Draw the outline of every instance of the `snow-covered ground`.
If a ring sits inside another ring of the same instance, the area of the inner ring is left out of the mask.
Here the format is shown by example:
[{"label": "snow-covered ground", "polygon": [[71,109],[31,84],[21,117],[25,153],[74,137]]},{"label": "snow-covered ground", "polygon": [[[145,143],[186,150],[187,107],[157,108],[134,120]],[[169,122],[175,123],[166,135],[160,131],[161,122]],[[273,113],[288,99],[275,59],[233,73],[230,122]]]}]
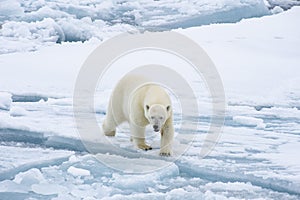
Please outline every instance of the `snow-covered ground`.
[{"label": "snow-covered ground", "polygon": [[236,22],[244,18],[267,15],[273,13],[269,9],[273,9],[273,4],[270,5],[262,0],[207,0],[203,1],[193,0],[157,0],[142,0],[136,1],[114,0],[39,0],[0,0],[0,42],[2,47],[0,53],[9,53],[19,51],[33,51],[38,49],[39,47],[65,41],[85,41],[93,37],[103,40],[122,32],[128,31],[133,32],[147,30],[169,30],[175,28],[183,28],[207,24],[225,22]]},{"label": "snow-covered ground", "polygon": [[290,8],[294,6],[298,6],[300,5],[300,1],[298,0],[267,0],[266,3],[268,6],[269,7],[273,8],[277,6],[278,6],[283,9],[285,9],[285,10]]},{"label": "snow-covered ground", "polygon": [[[198,93],[200,106],[205,107],[198,117],[191,118],[191,123],[200,121],[200,129],[196,131],[176,129],[175,146],[190,145],[189,149],[175,161],[168,158],[163,158],[153,153],[136,150],[129,141],[126,125],[111,142],[123,151],[113,153],[106,144],[91,143],[99,153],[96,155],[87,153],[76,130],[73,117],[72,97],[75,81],[81,66],[87,57],[101,42],[101,38],[94,38],[84,43],[78,42],[65,42],[55,45],[57,34],[51,35],[54,26],[48,24],[63,22],[63,17],[53,20],[47,18],[41,35],[26,30],[32,25],[34,31],[41,31],[34,26],[41,22],[33,22],[29,20],[30,15],[40,15],[39,10],[50,15],[55,4],[61,8],[60,15],[72,20],[79,20],[71,14],[80,12],[80,6],[86,8],[95,1],[83,1],[81,5],[71,6],[60,1],[27,1],[31,3],[12,9],[14,18],[7,18],[0,31],[1,52],[0,63],[0,199],[234,199],[300,199],[300,162],[298,158],[300,143],[300,30],[299,26],[300,8],[296,7],[276,15],[248,19],[234,24],[217,24],[174,30],[191,38],[204,48],[216,65],[224,84],[227,101],[226,121],[219,142],[210,155],[203,159],[198,157],[210,120],[210,100],[205,93]],[[104,117],[110,89],[97,91],[96,97],[98,104],[95,112],[100,122]],[[165,167],[143,174],[124,173],[106,165],[119,163],[120,167],[127,165],[132,167],[132,171],[159,166]],[[131,24],[122,24],[112,22],[108,25],[103,22],[107,29],[113,28],[112,34],[108,30],[106,38],[128,29],[137,29]],[[16,36],[8,31],[8,36],[3,35],[8,29],[13,31],[18,27],[31,36],[17,36],[21,31],[16,31]],[[118,3],[120,12],[137,5],[128,3],[124,5],[121,1],[112,1]],[[150,131],[148,140],[152,142],[155,152],[159,147],[157,139]],[[169,7],[172,1],[156,2],[159,6],[158,12]],[[154,22],[154,15],[148,14],[146,19],[138,21],[140,26],[147,22]],[[260,1],[240,1],[242,5],[258,5]],[[191,143],[184,138],[196,134],[195,142]],[[174,112],[175,122],[180,120],[180,113]],[[151,4],[145,2],[143,9],[150,9]],[[105,1],[107,10],[114,8]],[[93,12],[93,6],[90,7],[86,12]],[[165,17],[167,21],[178,19]],[[223,5],[233,1],[222,1]],[[15,1],[15,8],[21,4]],[[92,23],[99,23],[96,17]],[[108,161],[104,164],[98,159]],[[121,28],[115,30],[114,25]],[[174,9],[175,17],[178,10]],[[51,44],[47,43],[48,38]]]}]

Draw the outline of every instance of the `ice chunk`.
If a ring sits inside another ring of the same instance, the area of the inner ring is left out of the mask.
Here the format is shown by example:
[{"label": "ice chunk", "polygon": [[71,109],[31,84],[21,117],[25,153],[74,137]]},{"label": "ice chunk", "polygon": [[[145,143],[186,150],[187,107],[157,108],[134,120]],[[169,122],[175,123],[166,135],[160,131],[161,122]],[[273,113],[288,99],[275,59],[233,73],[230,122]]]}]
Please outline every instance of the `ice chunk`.
[{"label": "ice chunk", "polygon": [[174,163],[163,160],[159,158],[159,159],[137,158],[128,158],[116,155],[101,154],[97,154],[96,157],[98,159],[103,163],[109,167],[115,169],[128,173],[147,173],[152,172],[158,170],[166,176],[173,175],[179,173],[177,167]]},{"label": "ice chunk", "polygon": [[284,11],[283,8],[279,7],[280,6],[276,6],[270,11],[274,14],[277,14],[283,12]]},{"label": "ice chunk", "polygon": [[91,185],[87,184],[85,184],[78,186],[79,187],[73,189],[71,192],[72,195],[78,197],[80,197],[82,199],[88,199],[92,198],[92,197],[97,195],[97,189],[93,188]]},{"label": "ice chunk", "polygon": [[20,16],[22,16],[24,13],[24,8],[23,8],[18,0],[1,0],[0,5],[1,3],[0,10],[0,22],[9,19],[14,18]]},{"label": "ice chunk", "polygon": [[178,189],[174,189],[167,193],[167,197],[165,199],[169,200],[173,199],[172,200],[191,199],[204,199],[204,194],[201,192],[189,192],[181,188],[176,188]]},{"label": "ice chunk", "polygon": [[244,191],[242,190],[249,191],[253,191],[258,190],[261,188],[257,186],[253,186],[250,182],[245,183],[241,182],[229,182],[225,183],[221,182],[216,182],[214,183],[208,183],[205,185],[205,189],[208,190],[214,190],[218,189],[220,190],[237,191]]},{"label": "ice chunk", "polygon": [[268,6],[272,8],[273,7],[278,7],[276,6],[280,7],[279,6],[284,9],[284,10],[289,9],[294,6],[299,6],[300,4],[299,0],[267,0],[269,5]]},{"label": "ice chunk", "polygon": [[80,161],[80,159],[75,155],[71,155],[69,158],[69,162],[72,163],[74,163]]},{"label": "ice chunk", "polygon": [[42,42],[56,42],[63,38],[64,36],[60,28],[54,20],[50,18],[46,18],[41,21],[33,22],[27,23],[29,22],[17,22],[13,21],[3,24],[0,35],[10,38],[16,38],[24,40],[24,38],[31,40],[36,40]]},{"label": "ice chunk", "polygon": [[13,181],[19,184],[27,185],[31,185],[37,183],[39,183],[45,180],[43,176],[43,175],[40,170],[36,168],[33,168],[25,172],[22,172],[16,175]]},{"label": "ice chunk", "polygon": [[48,99],[48,97],[42,95],[36,94],[25,93],[23,94],[14,94],[12,97],[13,102],[40,102],[41,100],[43,101],[47,101]]},{"label": "ice chunk", "polygon": [[72,175],[75,176],[90,176],[90,171],[85,169],[77,168],[72,166],[68,168],[67,172]]},{"label": "ice chunk", "polygon": [[0,111],[1,109],[5,110],[9,110],[12,102],[12,97],[11,99],[12,95],[10,93],[4,92],[0,92]]},{"label": "ice chunk", "polygon": [[[27,187],[23,185],[21,185],[13,181],[9,180],[5,180],[1,182],[0,183],[0,193],[2,192],[6,192],[23,193],[27,193],[28,191],[28,187]],[[1,193],[0,195],[1,197]]]},{"label": "ice chunk", "polygon": [[187,0],[149,1],[145,0],[139,1],[115,1],[111,2],[107,1],[71,1],[66,4],[63,0],[51,1],[32,1],[2,0],[0,11],[0,25],[2,25],[2,30],[0,27],[0,38],[1,46],[0,53],[8,53],[18,51],[28,51],[35,50],[39,47],[49,44],[59,43],[65,41],[85,41],[90,39],[96,37],[102,40],[109,38],[118,33],[129,32],[140,30],[171,30],[177,28],[185,28],[214,23],[229,22],[237,22],[244,18],[255,17],[271,14],[263,0],[238,0],[234,1],[230,0],[205,0],[201,1],[193,0]]},{"label": "ice chunk", "polygon": [[41,184],[33,184],[31,188],[33,192],[34,192],[38,194],[47,195],[51,195],[56,194],[65,193],[67,192],[67,188],[63,186],[56,184],[51,184],[43,183]]},{"label": "ice chunk", "polygon": [[24,108],[17,106],[15,106],[11,108],[10,111],[10,115],[14,117],[23,116],[25,116],[27,112]]},{"label": "ice chunk", "polygon": [[233,121],[242,125],[250,126],[254,126],[258,128],[263,128],[261,129],[265,128],[266,124],[265,126],[263,119],[255,118],[256,117],[240,116],[234,116],[233,119]]}]

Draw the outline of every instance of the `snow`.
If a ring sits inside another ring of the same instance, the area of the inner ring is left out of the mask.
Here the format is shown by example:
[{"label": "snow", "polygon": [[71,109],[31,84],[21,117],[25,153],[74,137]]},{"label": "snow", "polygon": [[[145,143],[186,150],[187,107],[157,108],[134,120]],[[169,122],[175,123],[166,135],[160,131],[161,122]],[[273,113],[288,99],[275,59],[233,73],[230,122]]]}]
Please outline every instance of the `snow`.
[{"label": "snow", "polygon": [[299,6],[300,4],[300,2],[297,0],[268,0],[269,7],[278,7],[276,6],[280,7],[279,6],[283,9],[285,9],[285,10],[290,8],[294,6]]},{"label": "snow", "polygon": [[[49,97],[65,96],[66,92],[70,93],[75,82],[77,74],[82,64],[91,51],[99,44],[99,40],[93,40],[83,46],[81,43],[65,43],[62,45],[55,45],[50,48],[45,48],[45,47],[38,52],[29,52],[1,55],[1,75],[1,91],[9,91],[17,95],[30,96],[51,96]],[[13,79],[7,74],[15,74]],[[27,79],[23,79],[24,75],[26,75]],[[23,72],[21,73],[15,73],[15,71]],[[59,52],[60,56],[54,52]],[[45,60],[50,61],[52,62],[44,62]],[[19,59],[23,59],[21,63]],[[55,77],[55,81],[53,81],[53,77]],[[18,59],[15,59],[17,55]],[[7,67],[9,66],[15,66],[13,67]]]},{"label": "snow", "polygon": [[26,113],[27,113],[25,109],[21,107],[16,106],[14,107],[10,110],[10,115],[14,117],[17,117],[26,115]]},{"label": "snow", "polygon": [[238,182],[230,183],[217,182],[213,183],[209,183],[205,185],[205,188],[208,190],[222,190],[224,189],[228,191],[237,191],[241,192],[245,190],[246,191],[254,190],[259,190],[259,187],[255,186],[252,186],[252,184],[248,182],[249,183]]},{"label": "snow", "polygon": [[[262,22],[255,19],[243,20],[238,24],[223,24],[197,28],[191,28],[187,30],[177,30],[181,33],[184,33],[193,38],[201,44],[214,62],[220,74],[222,74],[222,78],[225,88],[225,92],[229,102],[232,105],[241,104],[239,96],[243,96],[243,104],[277,105],[284,106],[282,105],[292,106],[290,102],[297,98],[299,90],[296,85],[299,81],[298,71],[299,55],[298,47],[300,30],[294,26],[298,23],[288,19],[297,14],[300,8],[296,7],[294,9],[277,15],[264,17],[264,21]],[[271,29],[265,28],[266,23]],[[285,66],[284,71],[281,66]],[[248,62],[241,62],[246,60]]]},{"label": "snow", "polygon": [[284,10],[284,9],[278,6],[276,6],[270,11],[274,14],[277,14],[283,12]]},{"label": "snow", "polygon": [[11,96],[13,96],[9,93],[5,92],[0,92],[0,109],[7,110],[9,110],[12,102]]},{"label": "snow", "polygon": [[104,40],[120,33],[125,32],[134,32],[148,30],[169,30],[175,28],[184,28],[206,24],[225,22],[235,22],[245,18],[267,15],[271,13],[262,0],[256,0],[248,1],[240,0],[236,1],[228,0],[208,0],[204,1],[190,0],[176,1],[178,0],[156,1],[152,0],[134,1],[112,1],[108,0],[102,1],[97,0],[87,1],[72,0],[68,1],[60,0],[55,1],[45,0],[15,1],[1,0],[0,17],[0,42],[2,47],[0,53],[23,52],[34,51],[45,45],[51,45],[65,41],[86,41],[95,37],[100,40]]},{"label": "snow", "polygon": [[19,2],[20,1],[14,0],[1,0],[1,4],[0,11],[1,15],[0,16],[0,20],[6,19],[6,16],[17,17],[22,16],[24,13],[24,9]]},{"label": "snow", "polygon": [[[97,154],[96,158],[103,162],[107,166],[112,168],[118,170],[128,173],[138,173],[142,174],[145,173],[149,173],[160,169],[165,168],[168,173],[165,175],[174,175],[178,174],[178,167],[171,162],[169,162],[162,160],[151,159],[143,158],[126,158],[118,156],[113,155],[101,154]],[[118,164],[120,163],[124,164],[122,165]]]},{"label": "snow", "polygon": [[73,175],[74,176],[90,176],[90,171],[89,171],[85,169],[77,168],[72,166],[68,168],[67,172]]},{"label": "snow", "polygon": [[[12,143],[13,145],[9,146],[10,142],[8,137],[7,140],[9,141],[4,142],[5,136],[3,129],[1,129],[1,144],[0,149],[1,147],[0,155],[1,159],[0,174],[0,180],[9,179],[20,172],[29,170],[32,168],[40,166],[46,166],[52,163],[52,164],[61,162],[65,160],[69,157],[75,153],[71,151],[61,150],[42,149],[42,147],[38,147],[34,148],[33,142],[41,142],[36,139],[37,141],[31,140],[32,143],[31,148],[27,148],[30,147],[30,144],[27,145],[20,142]],[[36,170],[29,172],[30,177],[33,172],[38,174]],[[22,178],[17,178],[17,182],[21,182]],[[19,176],[24,177],[24,173]],[[22,136],[20,136],[20,140],[22,140]],[[25,173],[25,176],[27,176],[28,173]]]},{"label": "snow", "polygon": [[25,172],[22,172],[16,175],[13,181],[17,183],[18,184],[22,184],[31,185],[35,183],[38,183],[44,180],[44,178],[42,174],[39,169],[35,168],[33,168]]},{"label": "snow", "polygon": [[[210,123],[211,107],[211,98],[203,86],[196,89],[201,109],[199,116],[192,116],[190,120],[194,123],[199,120],[200,125],[197,131],[176,129],[174,158],[163,158],[156,153],[159,149],[159,138],[147,129],[147,141],[155,148],[148,152],[138,150],[129,142],[128,127],[124,125],[118,129],[117,137],[96,141],[90,141],[90,146],[97,154],[90,154],[81,142],[74,123],[72,95],[75,81],[81,66],[88,55],[100,44],[102,39],[112,37],[115,33],[115,26],[125,27],[118,22],[107,24],[110,17],[108,11],[112,9],[139,8],[131,11],[140,26],[144,26],[146,21],[160,25],[174,21],[176,16],[186,14],[188,21],[197,11],[198,1],[189,1],[195,3],[195,7],[182,3],[174,7],[174,12],[164,17],[158,14],[144,18],[145,11],[152,5],[158,5],[157,13],[171,6],[172,1],[145,2],[142,8],[140,2],[114,1],[79,1],[71,0],[65,3],[61,1],[22,1],[0,1],[7,6],[0,11],[5,14],[5,22],[2,26],[0,42],[5,45],[0,56],[0,199],[263,199],[300,199],[300,162],[298,156],[300,141],[300,89],[299,85],[300,29],[297,25],[300,14],[300,8],[296,7],[278,14],[243,20],[237,23],[225,24],[216,24],[174,30],[191,38],[204,48],[216,65],[224,84],[227,101],[226,118],[221,137],[211,154],[203,159],[198,157]],[[104,117],[111,88],[106,88],[96,90],[96,104],[95,114],[100,124]],[[52,38],[61,37],[85,38],[94,37],[92,30],[95,22],[107,27],[106,37],[94,38],[85,43],[77,42],[63,42],[59,44]],[[203,8],[214,14],[217,6],[224,10],[224,0],[212,6],[215,1]],[[227,1],[229,8],[242,2],[246,5],[259,3],[262,1]],[[176,106],[174,116],[176,124],[180,121],[180,108]],[[104,9],[100,21],[94,11],[100,7]],[[138,64],[146,60],[140,53],[138,59],[130,61]],[[181,65],[175,58],[167,64]],[[69,34],[62,27],[63,22],[66,29],[71,28]],[[71,17],[68,23],[64,17]],[[40,15],[40,20],[32,21]],[[74,18],[70,13],[77,14]],[[187,139],[194,137],[192,142]],[[87,12],[90,18],[86,18]]]},{"label": "snow", "polygon": [[233,121],[238,123],[242,125],[253,126],[257,127],[258,128],[265,128],[266,125],[263,123],[263,119],[253,118],[255,117],[239,116],[234,116],[233,119]]},{"label": "snow", "polygon": [[31,187],[33,192],[34,192],[38,194],[46,195],[50,195],[62,193],[67,192],[67,189],[65,187],[55,184],[42,184],[38,183],[40,184],[33,184]]}]

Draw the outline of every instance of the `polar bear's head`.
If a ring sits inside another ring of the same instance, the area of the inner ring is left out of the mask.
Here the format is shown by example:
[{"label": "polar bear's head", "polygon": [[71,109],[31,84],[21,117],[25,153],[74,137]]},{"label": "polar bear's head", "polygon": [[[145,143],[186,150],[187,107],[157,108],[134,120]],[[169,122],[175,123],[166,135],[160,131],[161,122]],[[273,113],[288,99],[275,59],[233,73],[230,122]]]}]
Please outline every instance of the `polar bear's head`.
[{"label": "polar bear's head", "polygon": [[145,105],[145,116],[148,120],[150,124],[153,128],[155,132],[159,132],[164,124],[165,124],[166,120],[170,117],[171,113],[170,114],[171,106],[169,105],[165,106],[160,104],[155,104],[151,105]]}]

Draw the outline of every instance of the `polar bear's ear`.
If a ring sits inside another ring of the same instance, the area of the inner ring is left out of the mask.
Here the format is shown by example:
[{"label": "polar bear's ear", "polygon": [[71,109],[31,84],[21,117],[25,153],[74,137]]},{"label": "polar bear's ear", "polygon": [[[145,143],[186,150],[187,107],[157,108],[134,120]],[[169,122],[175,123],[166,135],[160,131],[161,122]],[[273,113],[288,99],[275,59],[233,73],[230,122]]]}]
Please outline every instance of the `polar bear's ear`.
[{"label": "polar bear's ear", "polygon": [[149,108],[149,105],[144,106],[146,107],[146,110],[149,110],[150,106]]},{"label": "polar bear's ear", "polygon": [[169,104],[166,108],[167,112],[168,111],[170,110],[170,106]]}]

